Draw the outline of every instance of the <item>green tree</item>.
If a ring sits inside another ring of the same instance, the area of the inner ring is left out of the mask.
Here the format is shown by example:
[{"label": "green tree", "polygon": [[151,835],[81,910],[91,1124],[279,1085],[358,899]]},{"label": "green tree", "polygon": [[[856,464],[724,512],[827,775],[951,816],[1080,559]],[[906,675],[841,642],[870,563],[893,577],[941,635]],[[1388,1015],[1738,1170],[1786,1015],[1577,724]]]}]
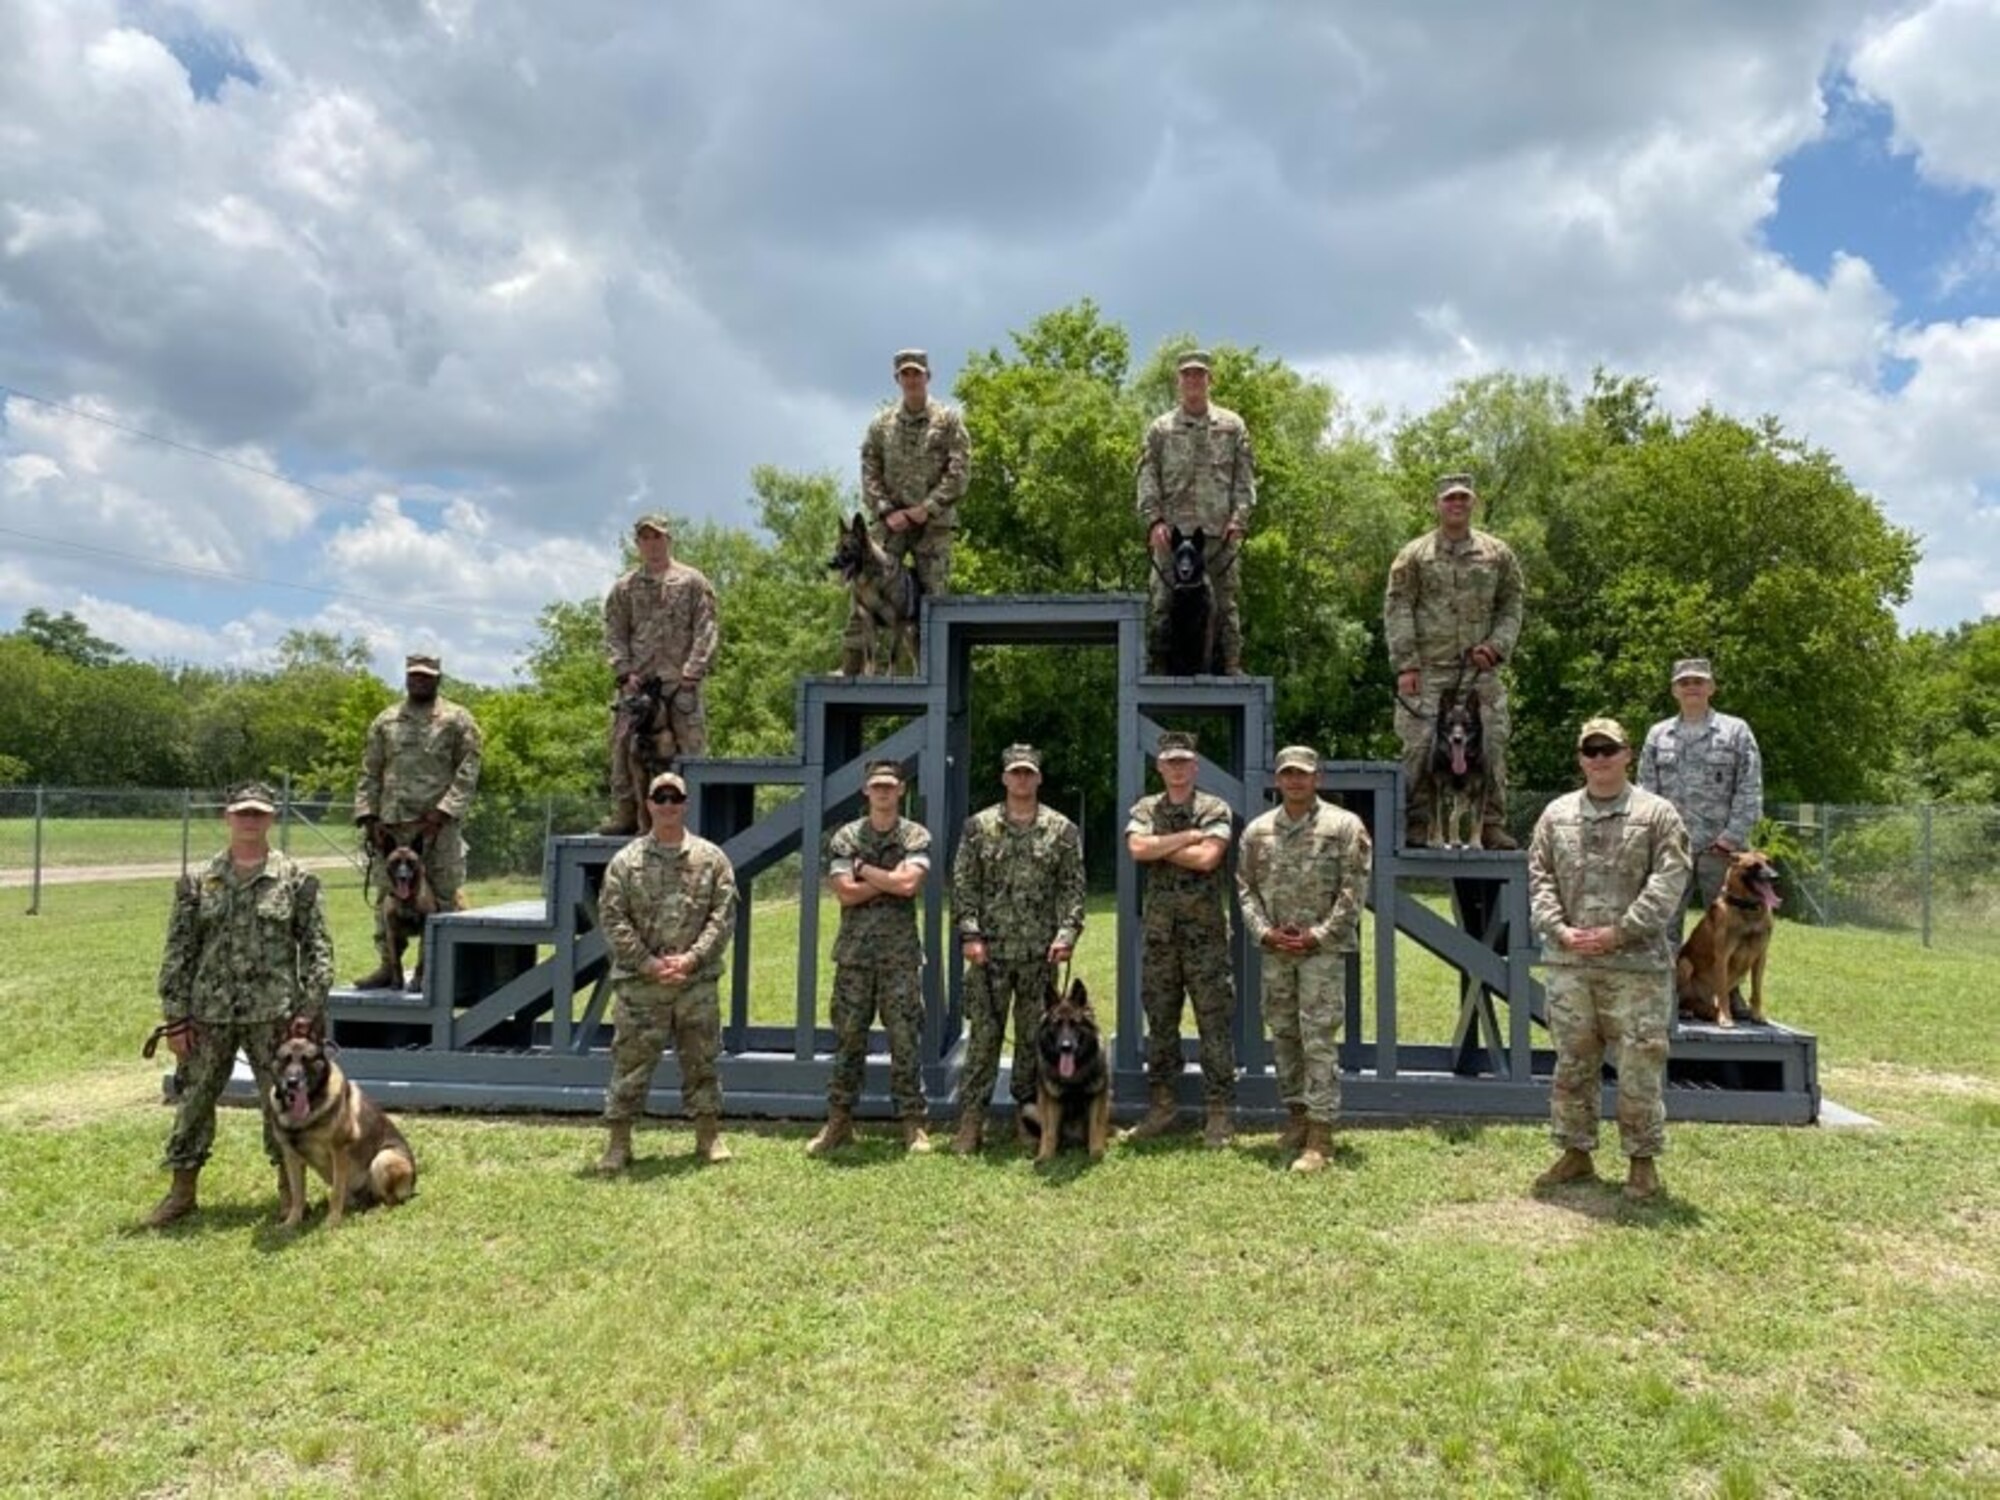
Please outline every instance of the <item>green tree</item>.
[{"label": "green tree", "polygon": [[103,667],[125,656],[123,648],[92,633],[84,622],[66,610],[56,617],[39,607],[30,607],[24,613],[17,633],[19,637],[49,653],[83,667]]}]

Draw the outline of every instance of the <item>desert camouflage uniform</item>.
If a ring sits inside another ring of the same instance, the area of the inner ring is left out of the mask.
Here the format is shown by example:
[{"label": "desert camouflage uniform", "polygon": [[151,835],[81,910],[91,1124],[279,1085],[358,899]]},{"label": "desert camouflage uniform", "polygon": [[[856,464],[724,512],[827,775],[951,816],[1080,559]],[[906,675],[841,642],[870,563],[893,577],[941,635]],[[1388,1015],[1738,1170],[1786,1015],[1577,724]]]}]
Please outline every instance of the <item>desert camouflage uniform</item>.
[{"label": "desert camouflage uniform", "polygon": [[1270,929],[1288,925],[1310,932],[1320,943],[1316,951],[1305,956],[1267,950],[1262,953],[1262,1005],[1273,1040],[1277,1081],[1285,1105],[1303,1106],[1310,1121],[1332,1125],[1339,1113],[1338,1037],[1344,1018],[1344,955],[1356,951],[1371,862],[1371,843],[1359,817],[1317,799],[1310,813],[1295,820],[1280,806],[1263,813],[1246,827],[1237,860],[1238,906],[1250,940],[1260,943]]},{"label": "desert camouflage uniform", "polygon": [[[270,851],[260,871],[240,877],[226,849],[201,870],[179,881],[157,985],[165,1021],[190,1019],[196,1028],[162,1165],[169,1170],[202,1167],[214,1144],[216,1102],[229,1080],[235,1056],[240,1049],[249,1061],[261,1101],[266,1100],[275,1077],[275,1054],[290,1016],[323,1016],[333,976],[333,952],[317,881],[280,851]],[[275,1165],[281,1157],[267,1117],[264,1128],[266,1153]]]},{"label": "desert camouflage uniform", "polygon": [[[923,957],[915,911],[922,891],[906,899],[878,893],[871,901],[842,908],[834,949],[835,971],[830,1010],[837,1044],[827,1097],[832,1110],[852,1110],[862,1088],[869,1028],[878,1013],[890,1043],[892,1100],[898,1117],[922,1119],[926,1111],[920,1068],[920,1032],[923,1015],[921,972]],[[921,825],[901,817],[889,831],[876,830],[865,817],[838,829],[829,843],[828,875],[852,875],[860,862],[889,870],[907,862],[929,869],[931,836]]]},{"label": "desert camouflage uniform", "polygon": [[1419,715],[1399,701],[1395,713],[1409,808],[1420,817],[1429,818],[1429,758],[1435,716],[1442,696],[1455,684],[1479,700],[1488,784],[1482,822],[1504,823],[1506,752],[1510,729],[1506,687],[1497,670],[1480,671],[1465,662],[1469,651],[1484,643],[1504,662],[1512,656],[1523,622],[1524,588],[1519,562],[1506,542],[1475,528],[1464,541],[1448,540],[1440,527],[1413,540],[1401,549],[1390,568],[1384,603],[1385,638],[1393,672],[1420,671]]},{"label": "desert camouflage uniform", "polygon": [[[603,607],[603,629],[606,653],[616,684],[630,676],[658,678],[669,693],[666,729],[654,735],[653,753],[658,769],[683,757],[707,752],[705,703],[700,681],[710,670],[719,640],[715,594],[710,582],[699,570],[676,560],[659,576],[640,566],[621,576],[607,593]],[[614,702],[611,732],[611,794],[614,806],[623,810],[643,793],[643,769],[629,730],[622,739]],[[638,808],[640,828],[648,826],[643,808]],[[682,678],[696,678],[695,686],[682,686]]]},{"label": "desert camouflage uniform", "polygon": [[[428,709],[406,700],[379,713],[368,732],[354,812],[356,822],[376,816],[388,831],[414,840],[423,814],[436,808],[449,820],[424,852],[424,868],[442,911],[461,909],[467,850],[461,828],[477,785],[482,759],[481,731],[467,709],[440,696]],[[387,884],[385,856],[371,847],[367,889],[381,891]],[[387,935],[378,906],[373,929],[377,955],[388,962]]]},{"label": "desert camouflage uniform", "polygon": [[[1154,420],[1145,434],[1137,468],[1137,512],[1145,528],[1164,523],[1190,534],[1197,526],[1205,530],[1204,556],[1209,567],[1224,663],[1241,665],[1240,550],[1224,543],[1224,531],[1233,524],[1246,527],[1256,501],[1254,456],[1246,424],[1236,412],[1211,404],[1202,416],[1193,416],[1178,406]],[[1170,590],[1154,556],[1150,588],[1149,653],[1154,670],[1162,668],[1165,655],[1165,630]]]},{"label": "desert camouflage uniform", "polygon": [[[648,833],[623,847],[607,865],[599,898],[600,923],[611,951],[615,1029],[604,1115],[609,1122],[640,1116],[662,1049],[671,1043],[679,1063],[682,1103],[690,1115],[720,1114],[722,1099],[716,1071],[720,1040],[719,982],[725,946],[732,932],[739,898],[733,868],[718,845],[689,833],[680,844],[664,843]],[[642,966],[653,957],[692,953],[697,962],[686,981],[668,985],[644,976]]]},{"label": "desert camouflage uniform", "polygon": [[[1147,1070],[1150,1084],[1173,1084],[1183,1072],[1180,1030],[1184,996],[1193,1003],[1197,1026],[1206,1106],[1232,1105],[1237,1081],[1232,1029],[1235,999],[1228,944],[1225,873],[1220,869],[1202,874],[1163,860],[1147,865],[1142,912],[1142,1003],[1147,1023]],[[1225,801],[1197,788],[1188,802],[1176,804],[1163,792],[1142,799],[1133,806],[1126,830],[1128,834],[1159,835],[1195,829],[1226,844],[1232,836],[1232,815]]]},{"label": "desert camouflage uniform", "polygon": [[[929,397],[923,410],[912,414],[899,400],[871,420],[861,447],[862,492],[875,538],[894,558],[907,558],[926,595],[942,598],[950,593],[950,553],[957,522],[957,504],[967,488],[970,468],[970,439],[958,410]],[[927,513],[926,522],[900,532],[890,532],[883,519],[890,511],[921,505]],[[842,640],[844,652],[860,654],[867,639],[860,612],[852,609]]]},{"label": "desert camouflage uniform", "polygon": [[1039,805],[1032,824],[1015,825],[1001,802],[967,820],[953,863],[952,903],[960,941],[978,936],[986,943],[987,963],[967,966],[963,990],[970,1034],[962,1079],[962,1100],[982,1108],[992,1097],[1011,1003],[1015,1041],[1010,1090],[1017,1107],[1035,1101],[1038,1089],[1038,1056],[1034,1040],[1053,971],[1046,954],[1052,943],[1074,947],[1084,924],[1085,876],[1080,835],[1074,824],[1055,809]]},{"label": "desert camouflage uniform", "polygon": [[[1613,1051],[1618,1078],[1617,1109],[1621,1148],[1626,1156],[1655,1157],[1665,1150],[1663,1094],[1673,999],[1669,929],[1689,872],[1687,832],[1670,803],[1638,787],[1629,787],[1603,806],[1579,789],[1552,802],[1536,823],[1528,854],[1533,923],[1542,947],[1550,1026],[1559,1050],[1552,1088],[1552,1133],[1559,1146],[1591,1152],[1596,1146],[1602,1066],[1607,1049]],[[1579,955],[1561,946],[1556,934],[1561,926],[1583,929],[1614,925],[1622,935],[1619,950],[1600,956]]]},{"label": "desert camouflage uniform", "polygon": [[1711,709],[1702,723],[1691,727],[1675,715],[1650,727],[1641,752],[1636,779],[1641,786],[1670,800],[1686,824],[1695,867],[1690,892],[1696,905],[1704,908],[1717,897],[1730,864],[1730,855],[1710,852],[1719,838],[1733,851],[1748,850],[1753,827],[1762,816],[1762,760],[1755,736],[1744,720]]}]

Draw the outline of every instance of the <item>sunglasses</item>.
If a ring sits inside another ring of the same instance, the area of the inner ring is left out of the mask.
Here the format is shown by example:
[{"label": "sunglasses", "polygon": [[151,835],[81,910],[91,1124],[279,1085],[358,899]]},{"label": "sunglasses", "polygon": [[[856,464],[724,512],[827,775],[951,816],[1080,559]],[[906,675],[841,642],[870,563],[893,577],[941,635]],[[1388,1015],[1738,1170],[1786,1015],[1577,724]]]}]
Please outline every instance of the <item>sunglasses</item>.
[{"label": "sunglasses", "polygon": [[1580,752],[1585,758],[1598,759],[1614,757],[1627,747],[1608,742],[1597,741],[1588,743],[1582,746]]},{"label": "sunglasses", "polygon": [[687,799],[685,794],[671,789],[664,788],[650,793],[649,800],[656,805],[677,805],[685,803]]}]

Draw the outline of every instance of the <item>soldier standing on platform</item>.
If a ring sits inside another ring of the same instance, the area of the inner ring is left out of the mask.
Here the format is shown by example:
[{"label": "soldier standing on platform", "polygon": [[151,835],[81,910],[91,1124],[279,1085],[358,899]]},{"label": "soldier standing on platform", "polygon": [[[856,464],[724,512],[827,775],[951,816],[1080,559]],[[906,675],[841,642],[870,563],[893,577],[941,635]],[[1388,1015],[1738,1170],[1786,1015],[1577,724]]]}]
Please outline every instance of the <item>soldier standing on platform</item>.
[{"label": "soldier standing on platform", "polygon": [[879,1013],[890,1042],[891,1094],[907,1150],[917,1154],[929,1152],[920,1064],[922,950],[915,908],[930,866],[931,837],[924,827],[899,815],[905,777],[897,762],[884,760],[869,765],[864,786],[868,815],[838,829],[829,841],[828,883],[841,907],[831,1007],[836,1046],[828,1092],[828,1120],[806,1148],[816,1157],[854,1140],[853,1113],[863,1085],[869,1027]]},{"label": "soldier standing on platform", "polygon": [[[605,647],[620,703],[614,705],[610,739],[612,816],[597,832],[612,835],[633,834],[648,826],[640,804],[647,777],[687,756],[705,754],[707,746],[703,682],[712,664],[719,638],[714,590],[702,572],[673,558],[670,520],[653,512],[635,522],[634,537],[642,564],[619,578],[605,597],[603,613]],[[641,697],[657,698],[640,723],[623,702]]]},{"label": "soldier standing on platform", "polygon": [[1290,1116],[1279,1149],[1300,1151],[1290,1169],[1312,1173],[1325,1167],[1339,1110],[1338,1039],[1343,1020],[1345,955],[1356,951],[1371,865],[1371,842],[1359,818],[1318,798],[1318,756],[1310,747],[1292,746],[1279,751],[1275,772],[1282,803],[1252,821],[1243,834],[1237,872],[1239,906],[1248,935],[1263,948],[1263,1009],[1273,1040],[1278,1088]]},{"label": "soldier standing on platform", "polygon": [[718,983],[739,900],[733,869],[720,847],[686,830],[687,785],[676,772],[656,774],[647,791],[653,831],[623,847],[607,865],[599,899],[600,922],[612,955],[616,1028],[604,1114],[611,1136],[597,1169],[607,1174],[623,1171],[632,1160],[632,1134],[664,1046],[673,1045],[680,1070],[682,1102],[695,1124],[695,1157],[706,1164],[728,1161],[731,1154],[718,1135],[722,1100],[717,1074],[721,1027]]},{"label": "soldier standing on platform", "polygon": [[[461,830],[479,779],[482,752],[480,728],[466,709],[438,695],[442,664],[435,655],[413,654],[406,658],[406,700],[379,713],[368,731],[354,814],[371,854],[366,889],[381,890],[386,882],[386,856],[399,843],[421,844],[424,869],[441,911],[462,910],[467,850]],[[380,989],[392,984],[398,971],[390,953],[385,925],[378,905],[373,926],[379,968],[354,982],[359,989]]]},{"label": "soldier standing on platform", "polygon": [[1223,863],[1232,834],[1232,812],[1222,799],[1195,787],[1198,762],[1194,735],[1169,731],[1160,735],[1155,762],[1166,790],[1135,803],[1127,825],[1127,852],[1148,870],[1143,906],[1142,1003],[1147,1025],[1148,1113],[1126,1138],[1142,1141],[1168,1133],[1177,1123],[1176,1084],[1183,1070],[1180,1029],[1184,1000],[1192,1000],[1197,1024],[1206,1109],[1204,1139],[1211,1147],[1225,1147],[1233,1140],[1236,1067],[1231,1030],[1236,1002],[1230,964]]},{"label": "soldier standing on platform", "polygon": [[1508,544],[1470,525],[1476,497],[1470,475],[1452,474],[1440,479],[1435,490],[1438,527],[1407,544],[1392,562],[1385,595],[1384,630],[1390,660],[1397,674],[1395,728],[1401,742],[1407,817],[1405,843],[1418,846],[1430,837],[1429,755],[1439,702],[1446,694],[1475,695],[1480,711],[1486,779],[1481,841],[1486,849],[1515,849],[1517,844],[1505,830],[1506,754],[1510,726],[1506,688],[1497,669],[1513,652],[1523,621],[1524,591],[1520,565]]},{"label": "soldier standing on platform", "polygon": [[1190,535],[1198,527],[1204,531],[1204,556],[1219,622],[1219,639],[1224,674],[1242,675],[1242,637],[1239,602],[1240,554],[1255,499],[1255,468],[1248,428],[1239,414],[1209,402],[1210,358],[1206,351],[1193,350],[1181,356],[1177,365],[1179,400],[1177,407],[1153,420],[1144,437],[1137,470],[1137,511],[1147,530],[1147,543],[1152,563],[1150,594],[1149,671],[1165,671],[1165,636],[1170,590],[1164,574],[1172,527]]},{"label": "soldier standing on platform", "polygon": [[1664,1087],[1674,995],[1669,930],[1689,874],[1688,840],[1680,817],[1666,800],[1629,784],[1630,741],[1616,720],[1595,717],[1584,724],[1577,745],[1585,786],[1552,802],[1535,825],[1528,857],[1532,920],[1544,954],[1550,1027],[1558,1052],[1552,1087],[1552,1133],[1563,1154],[1535,1182],[1542,1189],[1594,1176],[1604,1054],[1612,1052],[1618,1077],[1617,1114],[1621,1149],[1630,1161],[1624,1195],[1637,1202],[1660,1192],[1655,1162],[1665,1149]]},{"label": "soldier standing on platform", "polygon": [[1038,1097],[1038,1062],[1035,1037],[1055,968],[1069,960],[1084,924],[1085,876],[1080,834],[1070,819],[1038,802],[1042,756],[1033,746],[1015,743],[1003,752],[1004,799],[967,820],[954,860],[952,890],[954,917],[966,965],[964,996],[970,1034],[962,1077],[960,1119],[951,1149],[967,1155],[980,1147],[1011,1003],[1014,1024],[1014,1050],[1010,1086],[1020,1140],[1032,1141],[1025,1115]]},{"label": "soldier standing on platform", "polygon": [[[950,552],[957,525],[957,503],[966,490],[970,471],[970,443],[959,410],[929,397],[930,368],[925,350],[903,349],[894,356],[893,366],[902,399],[873,418],[861,444],[861,486],[876,538],[893,557],[906,558],[926,597],[944,597],[950,593]],[[853,607],[843,635],[841,675],[859,676],[868,632],[858,606]]]},{"label": "soldier standing on platform", "polygon": [[[1651,726],[1641,749],[1638,784],[1670,801],[1687,825],[1695,872],[1689,893],[1695,906],[1704,910],[1719,894],[1733,855],[1750,847],[1752,830],[1763,814],[1761,752],[1747,722],[1709,707],[1715,683],[1708,659],[1686,658],[1674,665],[1671,687],[1681,713]],[[1686,906],[1676,917],[1675,932],[1678,937]]]}]

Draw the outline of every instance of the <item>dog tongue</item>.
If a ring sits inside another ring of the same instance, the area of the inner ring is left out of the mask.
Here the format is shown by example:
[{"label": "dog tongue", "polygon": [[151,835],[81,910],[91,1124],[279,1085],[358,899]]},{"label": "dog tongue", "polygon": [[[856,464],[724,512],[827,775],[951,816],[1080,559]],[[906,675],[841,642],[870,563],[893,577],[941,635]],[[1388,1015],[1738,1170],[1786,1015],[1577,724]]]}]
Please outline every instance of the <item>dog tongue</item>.
[{"label": "dog tongue", "polygon": [[1451,749],[1451,763],[1453,774],[1462,776],[1467,773],[1467,759],[1464,746],[1460,744],[1452,744]]},{"label": "dog tongue", "polygon": [[306,1091],[301,1089],[293,1092],[287,1100],[287,1115],[294,1120],[303,1120],[310,1112],[310,1099]]},{"label": "dog tongue", "polygon": [[1061,1053],[1058,1064],[1058,1075],[1065,1079],[1073,1078],[1075,1072],[1076,1062],[1074,1053]]},{"label": "dog tongue", "polygon": [[1776,890],[1767,886],[1759,890],[1759,898],[1763,906],[1767,911],[1776,910],[1782,905],[1782,901]]}]

